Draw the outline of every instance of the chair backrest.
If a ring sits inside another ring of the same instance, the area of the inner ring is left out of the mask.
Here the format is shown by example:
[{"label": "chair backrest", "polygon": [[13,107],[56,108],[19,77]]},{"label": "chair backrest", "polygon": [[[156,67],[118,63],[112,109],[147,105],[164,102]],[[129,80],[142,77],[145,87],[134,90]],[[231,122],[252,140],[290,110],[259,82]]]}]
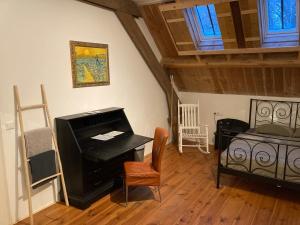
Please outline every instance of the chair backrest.
[{"label": "chair backrest", "polygon": [[156,128],[155,131],[153,144],[152,151],[152,165],[155,170],[159,172],[161,171],[161,162],[163,153],[169,136],[168,131],[163,128]]},{"label": "chair backrest", "polygon": [[178,125],[179,125],[183,127],[196,127],[200,125],[199,101],[197,104],[180,104],[179,100],[178,102]]}]

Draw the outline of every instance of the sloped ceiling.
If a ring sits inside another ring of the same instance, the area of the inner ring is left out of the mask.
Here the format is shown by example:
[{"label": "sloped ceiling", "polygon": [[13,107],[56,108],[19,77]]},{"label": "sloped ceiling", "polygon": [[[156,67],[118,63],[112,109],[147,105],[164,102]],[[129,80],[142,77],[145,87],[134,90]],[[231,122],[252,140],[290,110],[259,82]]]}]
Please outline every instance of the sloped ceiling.
[{"label": "sloped ceiling", "polygon": [[[145,5],[141,7],[144,19],[160,51],[163,58],[161,62],[170,75],[174,75],[175,82],[180,91],[227,94],[243,94],[248,95],[271,96],[300,97],[300,60],[299,47],[294,50],[289,49],[276,52],[266,50],[255,52],[246,50],[244,54],[227,54],[230,49],[223,54],[211,55],[207,54],[191,55],[179,55],[178,50],[178,46],[174,45],[174,40],[159,9],[159,4]],[[257,35],[258,27],[258,23],[249,18],[248,13],[243,23],[247,23],[250,30],[245,32]],[[243,0],[242,7],[246,12],[257,13],[253,7],[253,0]],[[181,38],[183,34],[178,30],[174,29],[173,34]],[[257,39],[250,39],[250,42],[257,43],[253,47],[258,48]],[[181,42],[180,45],[187,49],[186,42]],[[187,26],[185,22],[180,26]],[[193,44],[190,48],[195,48]],[[249,55],[245,53],[251,52]]]},{"label": "sloped ceiling", "polygon": [[148,5],[152,4],[163,3],[172,2],[172,0],[132,0],[139,5]]}]

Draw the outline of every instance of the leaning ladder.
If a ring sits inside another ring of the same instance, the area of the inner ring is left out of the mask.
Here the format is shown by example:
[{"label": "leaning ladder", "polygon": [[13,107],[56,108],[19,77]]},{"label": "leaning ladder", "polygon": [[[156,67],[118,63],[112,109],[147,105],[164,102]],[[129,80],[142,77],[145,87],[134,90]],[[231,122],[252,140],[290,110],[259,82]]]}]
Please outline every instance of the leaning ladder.
[{"label": "leaning ladder", "polygon": [[[30,224],[32,225],[34,224],[32,206],[32,187],[45,181],[52,178],[56,178],[60,177],[66,206],[69,206],[68,198],[65,183],[58,147],[57,143],[53,129],[51,118],[49,112],[44,86],[42,84],[41,86],[42,104],[33,105],[29,106],[21,106],[20,101],[20,97],[18,87],[14,85],[14,89],[15,105],[17,114],[19,122],[19,125],[21,133],[21,156],[23,161],[24,169],[25,180],[27,189],[28,201],[28,207],[30,220]],[[45,120],[45,125],[51,129],[52,140],[54,145],[54,150],[56,154],[56,157],[58,165],[58,172],[51,176],[45,178],[34,183],[32,183],[29,174],[29,160],[26,153],[25,134],[23,120],[22,111],[32,110],[34,109],[43,109],[44,116]]]}]

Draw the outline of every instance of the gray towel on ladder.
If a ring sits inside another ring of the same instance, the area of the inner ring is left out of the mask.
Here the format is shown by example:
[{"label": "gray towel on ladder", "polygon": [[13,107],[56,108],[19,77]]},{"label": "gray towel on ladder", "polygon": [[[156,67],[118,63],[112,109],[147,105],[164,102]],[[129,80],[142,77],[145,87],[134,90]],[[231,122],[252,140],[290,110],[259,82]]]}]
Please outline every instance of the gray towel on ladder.
[{"label": "gray towel on ladder", "polygon": [[[55,152],[54,150],[49,150],[28,158],[31,160],[29,161],[31,172],[32,183],[34,183],[53,175],[57,173],[56,167]],[[55,176],[54,178],[48,179],[38,184],[33,187],[34,189],[44,184],[49,182],[51,180],[56,178]]]},{"label": "gray towel on ladder", "polygon": [[25,132],[25,140],[26,144],[27,156],[30,157],[49,150],[52,149],[52,136],[51,129],[47,127],[43,128],[40,128]]},{"label": "gray towel on ladder", "polygon": [[[31,173],[32,183],[34,183],[53,175],[57,173],[56,161],[55,152],[52,148],[52,133],[50,128],[46,127],[44,128],[40,128],[25,132],[24,137],[25,135],[26,150],[27,156],[30,161],[29,161]],[[32,188],[36,188],[48,182],[53,179],[49,179],[35,186]]]}]

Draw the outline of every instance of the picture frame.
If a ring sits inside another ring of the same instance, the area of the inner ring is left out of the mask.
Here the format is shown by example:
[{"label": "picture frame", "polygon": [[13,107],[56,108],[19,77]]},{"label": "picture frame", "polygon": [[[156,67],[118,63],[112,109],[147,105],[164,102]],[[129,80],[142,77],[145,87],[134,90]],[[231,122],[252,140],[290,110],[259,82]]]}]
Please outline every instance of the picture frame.
[{"label": "picture frame", "polygon": [[109,85],[110,83],[109,68],[109,63],[108,44],[103,44],[86,42],[74,41],[70,41],[71,62],[72,68],[72,72],[73,88],[77,88],[86,87],[96,86]]}]

